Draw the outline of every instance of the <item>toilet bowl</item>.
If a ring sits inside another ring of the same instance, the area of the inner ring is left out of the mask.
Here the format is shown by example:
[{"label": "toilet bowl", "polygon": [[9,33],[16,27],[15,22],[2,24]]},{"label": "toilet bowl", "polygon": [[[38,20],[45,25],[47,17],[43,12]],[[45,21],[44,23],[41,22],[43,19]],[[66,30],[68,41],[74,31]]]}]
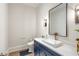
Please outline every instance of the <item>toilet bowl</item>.
[{"label": "toilet bowl", "polygon": [[34,41],[29,42],[27,43],[29,50],[29,52],[34,52]]}]

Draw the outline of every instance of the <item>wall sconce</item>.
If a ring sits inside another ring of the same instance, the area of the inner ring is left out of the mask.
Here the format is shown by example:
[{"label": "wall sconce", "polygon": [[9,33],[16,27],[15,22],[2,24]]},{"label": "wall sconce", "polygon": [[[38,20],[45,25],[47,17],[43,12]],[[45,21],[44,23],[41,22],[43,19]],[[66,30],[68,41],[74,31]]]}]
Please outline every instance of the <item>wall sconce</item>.
[{"label": "wall sconce", "polygon": [[45,27],[47,27],[47,19],[44,19],[44,23],[45,21],[44,26]]},{"label": "wall sconce", "polygon": [[75,9],[75,23],[78,24],[79,22],[79,7],[78,5]]}]

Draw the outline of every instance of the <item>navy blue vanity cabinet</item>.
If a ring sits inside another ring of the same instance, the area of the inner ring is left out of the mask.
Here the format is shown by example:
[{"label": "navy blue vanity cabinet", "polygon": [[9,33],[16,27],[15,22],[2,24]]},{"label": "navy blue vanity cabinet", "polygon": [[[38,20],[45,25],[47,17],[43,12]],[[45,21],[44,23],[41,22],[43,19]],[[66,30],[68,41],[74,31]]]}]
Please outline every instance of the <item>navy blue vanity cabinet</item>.
[{"label": "navy blue vanity cabinet", "polygon": [[61,55],[52,50],[40,43],[36,41],[34,41],[34,55],[37,56],[61,56]]},{"label": "navy blue vanity cabinet", "polygon": [[45,52],[43,48],[42,48],[38,42],[34,41],[34,55],[37,56],[45,56]]},{"label": "navy blue vanity cabinet", "polygon": [[39,56],[40,54],[40,50],[39,45],[35,40],[34,42],[34,54],[35,56]]}]

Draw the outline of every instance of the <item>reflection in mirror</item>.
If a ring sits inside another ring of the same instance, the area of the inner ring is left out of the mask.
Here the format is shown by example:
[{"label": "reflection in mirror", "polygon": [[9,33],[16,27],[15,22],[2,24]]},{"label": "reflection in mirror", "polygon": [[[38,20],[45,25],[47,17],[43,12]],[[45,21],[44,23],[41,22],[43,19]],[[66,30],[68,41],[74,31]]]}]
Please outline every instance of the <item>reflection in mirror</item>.
[{"label": "reflection in mirror", "polygon": [[79,6],[76,6],[75,11],[75,23],[78,24],[79,24]]},{"label": "reflection in mirror", "polygon": [[67,4],[60,4],[55,7],[49,10],[49,33],[50,35],[54,35],[56,33],[60,36],[67,36]]}]

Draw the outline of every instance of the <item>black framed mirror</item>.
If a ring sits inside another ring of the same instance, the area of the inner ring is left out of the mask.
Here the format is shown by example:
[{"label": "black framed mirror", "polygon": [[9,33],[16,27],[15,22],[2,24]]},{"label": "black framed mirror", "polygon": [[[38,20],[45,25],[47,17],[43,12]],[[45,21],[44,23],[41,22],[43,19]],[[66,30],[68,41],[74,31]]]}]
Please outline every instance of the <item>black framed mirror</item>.
[{"label": "black framed mirror", "polygon": [[57,34],[58,36],[67,37],[67,4],[65,3],[61,3],[59,4],[53,8],[49,10],[49,35],[52,35]]}]

